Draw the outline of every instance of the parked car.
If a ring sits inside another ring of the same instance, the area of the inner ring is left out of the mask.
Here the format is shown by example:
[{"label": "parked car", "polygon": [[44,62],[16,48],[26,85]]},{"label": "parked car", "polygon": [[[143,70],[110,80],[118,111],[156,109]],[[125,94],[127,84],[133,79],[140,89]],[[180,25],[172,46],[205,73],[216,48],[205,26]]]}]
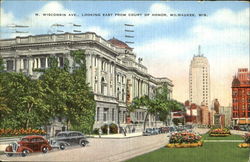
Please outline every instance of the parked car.
[{"label": "parked car", "polygon": [[168,133],[169,131],[169,127],[161,127],[160,129],[161,133]]},{"label": "parked car", "polygon": [[53,148],[58,148],[62,150],[63,150],[68,146],[77,145],[81,145],[79,146],[85,147],[89,142],[86,138],[83,133],[76,131],[62,131],[64,132],[59,132],[54,138],[50,140],[50,143]]},{"label": "parked car", "polygon": [[248,126],[242,125],[240,125],[239,128],[239,130],[244,131],[249,131],[249,130]]},{"label": "parked car", "polygon": [[23,157],[28,155],[30,153],[37,152],[41,152],[46,153],[53,148],[51,146],[48,141],[44,137],[40,136],[34,135],[31,136],[26,136],[22,138],[21,139],[21,140],[17,142],[13,142],[13,143],[6,147],[5,152],[6,155],[9,156],[13,156],[13,154],[21,154]]},{"label": "parked car", "polygon": [[148,136],[153,135],[153,129],[151,128],[145,128],[147,129],[143,132],[143,136]]},{"label": "parked car", "polygon": [[175,132],[176,130],[176,128],[172,126],[167,127],[169,128],[169,132]]},{"label": "parked car", "polygon": [[233,127],[234,130],[240,130],[240,127],[236,125],[236,126]]},{"label": "parked car", "polygon": [[153,128],[154,135],[155,134],[160,134],[161,133],[159,128]]}]

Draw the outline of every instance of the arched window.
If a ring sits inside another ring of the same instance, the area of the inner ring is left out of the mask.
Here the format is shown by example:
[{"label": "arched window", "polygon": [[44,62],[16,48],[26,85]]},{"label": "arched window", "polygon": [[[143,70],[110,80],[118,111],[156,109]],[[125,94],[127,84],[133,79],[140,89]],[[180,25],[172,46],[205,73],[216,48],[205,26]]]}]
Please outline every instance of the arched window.
[{"label": "arched window", "polygon": [[101,94],[107,95],[106,94],[106,90],[107,86],[106,88],[107,84],[104,78],[105,77],[102,77],[101,82]]}]

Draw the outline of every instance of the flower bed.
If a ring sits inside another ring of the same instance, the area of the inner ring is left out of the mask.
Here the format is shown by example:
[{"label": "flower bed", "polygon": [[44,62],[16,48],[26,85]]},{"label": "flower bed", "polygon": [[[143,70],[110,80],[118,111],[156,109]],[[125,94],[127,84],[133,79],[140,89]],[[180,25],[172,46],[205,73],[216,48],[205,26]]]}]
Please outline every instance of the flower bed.
[{"label": "flower bed", "polygon": [[0,137],[16,136],[31,135],[45,135],[46,133],[47,132],[41,129],[34,129],[28,128],[30,129],[25,129],[21,128],[23,129],[0,129]]},{"label": "flower bed", "polygon": [[239,144],[238,146],[241,148],[250,148],[250,133],[246,133],[243,137],[244,139],[244,143]]},{"label": "flower bed", "polygon": [[231,134],[229,130],[230,129],[224,128],[216,128],[218,129],[214,129],[210,130],[209,135],[209,136],[218,137],[223,137],[231,135]]},{"label": "flower bed", "polygon": [[169,144],[166,145],[166,147],[171,148],[182,148],[195,147],[202,146],[202,142],[199,140],[201,140],[201,136],[193,134],[194,133],[184,132],[182,133],[176,133],[172,134],[171,138],[170,136]]}]

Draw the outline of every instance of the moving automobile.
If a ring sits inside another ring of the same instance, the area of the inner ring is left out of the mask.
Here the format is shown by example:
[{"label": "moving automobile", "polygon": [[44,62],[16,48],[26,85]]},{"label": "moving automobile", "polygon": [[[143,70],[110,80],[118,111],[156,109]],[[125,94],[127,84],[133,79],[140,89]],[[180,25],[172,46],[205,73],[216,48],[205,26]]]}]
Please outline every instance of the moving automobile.
[{"label": "moving automobile", "polygon": [[22,138],[21,139],[20,141],[11,143],[10,145],[6,147],[5,152],[6,155],[8,156],[12,156],[15,154],[19,154],[24,157],[25,156],[26,156],[30,153],[37,152],[41,152],[46,153],[50,150],[52,150],[52,148],[49,143],[44,137],[35,135],[31,135],[33,136],[26,136]]},{"label": "moving automobile", "polygon": [[68,146],[79,145],[83,147],[85,147],[89,142],[86,138],[83,133],[76,131],[62,131],[64,132],[60,132],[54,137],[56,138],[50,139],[50,143],[53,148],[60,148],[58,149],[63,150]]},{"label": "moving automobile", "polygon": [[143,136],[149,136],[153,134],[153,129],[151,128],[145,128],[147,129],[143,132]]}]

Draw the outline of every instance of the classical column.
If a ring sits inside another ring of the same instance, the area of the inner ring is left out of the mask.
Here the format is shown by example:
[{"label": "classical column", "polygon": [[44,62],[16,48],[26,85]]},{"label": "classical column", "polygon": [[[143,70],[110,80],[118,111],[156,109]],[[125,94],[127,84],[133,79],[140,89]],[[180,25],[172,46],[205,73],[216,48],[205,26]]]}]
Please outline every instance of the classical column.
[{"label": "classical column", "polygon": [[110,96],[111,92],[110,91],[110,74],[111,76],[110,71],[110,65],[111,67],[110,62],[108,62],[106,67],[107,75],[107,96]]},{"label": "classical column", "polygon": [[34,58],[33,57],[34,65],[33,69],[37,68],[37,60],[38,59]]},{"label": "classical column", "polygon": [[60,67],[60,60],[58,55],[57,57],[58,67]]},{"label": "classical column", "polygon": [[49,67],[48,66],[48,57],[45,57],[45,68]]},{"label": "classical column", "polygon": [[17,56],[15,59],[15,70],[16,72],[20,72],[20,60]]},{"label": "classical column", "polygon": [[97,66],[98,70],[97,68],[98,72],[98,75],[97,73],[98,77],[97,76],[98,80],[97,85],[98,83],[97,88],[98,86],[97,90],[98,94],[101,94],[101,65],[102,67],[101,63],[102,65],[102,61],[101,57],[98,57],[97,62]]},{"label": "classical column", "polygon": [[24,59],[20,59],[20,69],[24,69],[23,60]]},{"label": "classical column", "polygon": [[33,69],[32,71],[33,67],[33,58],[29,57],[28,60],[28,73],[29,75],[33,75]]},{"label": "classical column", "polygon": [[37,67],[40,68],[41,66],[41,62],[40,58],[37,58],[38,63]]},{"label": "classical column", "polygon": [[96,76],[95,67],[95,55],[92,54],[91,57],[91,84],[90,85],[92,86],[93,90],[94,93],[95,91],[95,74]]},{"label": "classical column", "polygon": [[90,54],[87,54],[86,57],[86,63],[87,73],[86,78],[87,76],[87,81],[91,86],[91,58]]}]

